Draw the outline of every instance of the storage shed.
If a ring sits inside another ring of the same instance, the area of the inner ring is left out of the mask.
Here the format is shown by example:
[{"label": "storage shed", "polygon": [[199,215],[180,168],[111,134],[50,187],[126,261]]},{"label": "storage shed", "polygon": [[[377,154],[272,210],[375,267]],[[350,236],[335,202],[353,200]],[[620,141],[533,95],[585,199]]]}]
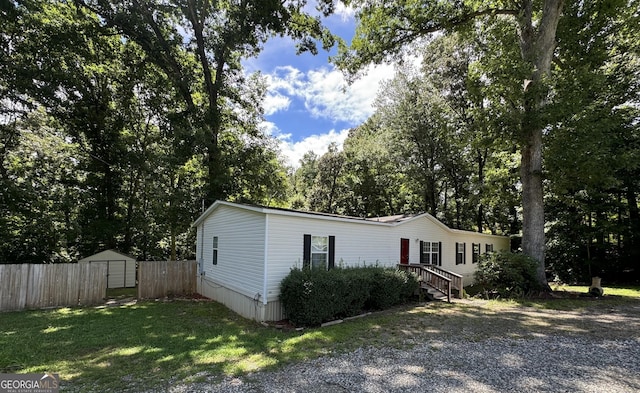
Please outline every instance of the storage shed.
[{"label": "storage shed", "polygon": [[107,288],[128,288],[136,286],[136,259],[129,255],[121,253],[115,250],[109,249],[79,260],[79,263],[94,263],[105,264],[107,267]]},{"label": "storage shed", "polygon": [[311,266],[328,268],[341,266],[378,265],[393,267],[399,264],[429,264],[463,276],[463,285],[471,285],[479,254],[492,251],[509,250],[509,237],[451,229],[429,214],[406,215],[372,218],[360,218],[217,201],[192,224],[197,228],[197,257],[199,268],[198,292],[224,304],[242,316],[260,321],[282,319],[284,315],[279,299],[279,285],[293,267]]}]

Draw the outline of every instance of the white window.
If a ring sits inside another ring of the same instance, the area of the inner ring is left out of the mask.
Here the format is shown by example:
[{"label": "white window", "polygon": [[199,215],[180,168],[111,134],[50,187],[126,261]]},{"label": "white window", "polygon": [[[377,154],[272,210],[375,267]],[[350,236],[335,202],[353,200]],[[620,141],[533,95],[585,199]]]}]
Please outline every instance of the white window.
[{"label": "white window", "polygon": [[428,264],[439,265],[440,243],[438,242],[422,242],[422,252],[423,256],[422,261]]},{"label": "white window", "polygon": [[322,268],[327,269],[328,265],[328,253],[329,249],[328,244],[328,237],[324,236],[311,236],[311,268]]},{"label": "white window", "polygon": [[478,263],[480,258],[480,250],[481,244],[479,243],[473,243],[472,256],[472,263]]},{"label": "white window", "polygon": [[217,265],[218,261],[218,238],[219,237],[215,236],[213,238],[213,257],[212,259],[213,265]]},{"label": "white window", "polygon": [[464,264],[466,263],[465,258],[465,243],[456,243],[456,265],[460,264]]}]

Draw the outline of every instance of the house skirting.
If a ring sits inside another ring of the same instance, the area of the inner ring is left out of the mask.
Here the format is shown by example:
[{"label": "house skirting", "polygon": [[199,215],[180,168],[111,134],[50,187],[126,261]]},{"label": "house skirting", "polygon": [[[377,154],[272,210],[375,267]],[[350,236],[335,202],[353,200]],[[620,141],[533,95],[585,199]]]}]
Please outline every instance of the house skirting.
[{"label": "house skirting", "polygon": [[243,317],[261,322],[264,321],[278,321],[284,318],[283,308],[278,300],[270,301],[265,305],[262,300],[253,298],[227,287],[222,284],[205,277],[206,276],[200,276],[197,282],[197,292],[202,295],[218,302],[222,304]]}]

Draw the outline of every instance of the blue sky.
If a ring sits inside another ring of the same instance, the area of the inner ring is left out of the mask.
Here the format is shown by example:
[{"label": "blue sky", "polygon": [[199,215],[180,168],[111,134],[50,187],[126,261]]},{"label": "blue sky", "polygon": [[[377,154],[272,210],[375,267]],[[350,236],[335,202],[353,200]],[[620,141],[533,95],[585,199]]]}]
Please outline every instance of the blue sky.
[{"label": "blue sky", "polygon": [[[263,124],[264,131],[278,138],[280,142],[280,148],[289,165],[298,166],[298,161],[307,151],[312,150],[320,155],[324,153],[331,142],[336,142],[341,146],[349,130],[365,121],[373,112],[373,102],[376,96],[380,82],[393,76],[393,67],[389,65],[370,67],[366,74],[351,85],[347,84],[342,74],[328,59],[335,51],[329,53],[321,49],[316,57],[308,53],[295,55],[295,45],[292,39],[276,37],[267,42],[259,57],[244,61],[245,70],[249,72],[260,71],[267,78],[268,86],[267,96],[264,104],[266,120]],[[349,42],[354,33],[355,23],[352,10],[340,6],[336,13],[322,22],[334,33],[339,35]]]}]

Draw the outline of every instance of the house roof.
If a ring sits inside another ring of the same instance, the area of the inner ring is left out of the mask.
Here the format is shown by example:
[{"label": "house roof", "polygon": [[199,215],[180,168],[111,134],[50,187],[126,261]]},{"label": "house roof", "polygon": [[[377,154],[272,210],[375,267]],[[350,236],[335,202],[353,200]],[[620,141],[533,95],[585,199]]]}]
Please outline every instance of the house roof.
[{"label": "house roof", "polygon": [[477,235],[494,236],[498,236],[487,234],[455,229],[450,228],[428,213],[424,213],[412,215],[405,215],[407,214],[378,217],[363,218],[318,212],[311,212],[280,208],[230,202],[219,200],[211,205],[191,226],[196,227],[202,222],[214,211],[222,206],[228,206],[260,213],[265,214],[272,214],[312,218],[332,221],[351,222],[357,222],[363,224],[389,226],[395,226],[418,219],[424,218],[429,220],[435,225],[446,231],[457,233],[472,233]]},{"label": "house roof", "polygon": [[396,224],[406,220],[427,214],[417,215],[400,215],[377,217],[372,217],[366,218],[341,215],[328,213],[308,211],[304,211],[275,207],[269,207],[257,205],[229,202],[218,200],[207,209],[191,226],[195,227],[220,206],[229,206],[265,214],[291,215],[296,216],[302,216],[312,218],[346,221],[356,221],[364,223],[379,224]]}]

